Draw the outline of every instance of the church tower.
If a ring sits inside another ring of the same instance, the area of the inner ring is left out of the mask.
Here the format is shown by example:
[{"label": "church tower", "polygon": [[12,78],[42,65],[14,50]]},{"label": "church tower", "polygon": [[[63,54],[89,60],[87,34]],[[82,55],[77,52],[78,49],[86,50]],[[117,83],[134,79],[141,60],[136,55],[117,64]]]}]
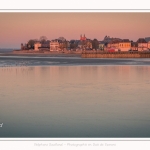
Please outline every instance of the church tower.
[{"label": "church tower", "polygon": [[80,40],[83,41],[87,40],[86,39],[85,34],[84,35],[82,38],[82,33],[80,36]]},{"label": "church tower", "polygon": [[82,33],[80,36],[80,40],[82,40]]}]

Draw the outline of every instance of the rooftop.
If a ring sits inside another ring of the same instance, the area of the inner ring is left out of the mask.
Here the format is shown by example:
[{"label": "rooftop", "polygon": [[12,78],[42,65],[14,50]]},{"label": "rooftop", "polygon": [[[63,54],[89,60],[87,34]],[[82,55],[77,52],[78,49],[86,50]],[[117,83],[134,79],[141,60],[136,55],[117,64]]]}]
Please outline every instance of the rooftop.
[{"label": "rooftop", "polygon": [[137,43],[147,43],[145,39],[143,38],[139,38],[137,41]]}]

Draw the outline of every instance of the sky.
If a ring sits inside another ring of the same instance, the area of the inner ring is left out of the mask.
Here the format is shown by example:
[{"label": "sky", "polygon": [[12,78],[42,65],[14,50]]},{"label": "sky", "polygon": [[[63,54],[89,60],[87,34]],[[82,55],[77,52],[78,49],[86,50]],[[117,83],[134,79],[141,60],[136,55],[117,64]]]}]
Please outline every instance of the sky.
[{"label": "sky", "polygon": [[38,39],[42,36],[46,36],[48,40],[57,39],[55,38],[63,37],[69,40],[74,39],[79,40],[81,34],[86,36],[88,38],[92,39],[96,38],[100,41],[103,40],[106,35],[112,37],[127,39],[131,40],[136,41],[140,38],[150,37],[150,27],[149,29],[150,21],[150,12],[146,13],[147,12],[133,13],[129,12],[123,13],[119,12],[115,13],[109,12],[91,12],[87,13],[87,12],[82,13],[76,12],[46,12],[48,13],[42,12],[38,13],[12,12],[0,12],[0,48],[20,48],[21,43],[27,43],[31,39]]}]

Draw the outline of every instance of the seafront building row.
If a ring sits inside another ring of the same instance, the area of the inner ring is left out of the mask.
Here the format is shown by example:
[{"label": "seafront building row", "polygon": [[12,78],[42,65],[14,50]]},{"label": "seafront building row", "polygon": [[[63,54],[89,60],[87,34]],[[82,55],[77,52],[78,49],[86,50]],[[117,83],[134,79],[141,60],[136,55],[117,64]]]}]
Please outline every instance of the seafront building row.
[{"label": "seafront building row", "polygon": [[150,37],[144,38],[140,38],[135,42],[128,39],[112,38],[106,35],[102,41],[98,41],[97,39],[92,39],[94,40],[88,39],[85,35],[83,36],[81,35],[79,40],[72,40],[68,41],[64,38],[63,37],[56,39],[50,41],[50,40],[43,39],[41,40],[31,40],[26,44],[21,44],[21,50],[40,51],[67,51],[71,50],[75,51],[90,50],[98,50],[111,52],[120,51],[149,51],[150,49]]}]

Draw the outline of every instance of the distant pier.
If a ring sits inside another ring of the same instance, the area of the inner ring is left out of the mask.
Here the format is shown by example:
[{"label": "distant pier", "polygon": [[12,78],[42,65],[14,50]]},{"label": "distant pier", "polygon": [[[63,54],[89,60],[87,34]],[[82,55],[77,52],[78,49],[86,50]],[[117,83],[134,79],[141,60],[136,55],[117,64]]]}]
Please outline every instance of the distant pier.
[{"label": "distant pier", "polygon": [[86,52],[82,52],[81,57],[84,58],[150,58],[150,51],[147,51],[143,52],[145,51],[140,52],[136,51],[137,52],[88,52],[84,51]]}]

